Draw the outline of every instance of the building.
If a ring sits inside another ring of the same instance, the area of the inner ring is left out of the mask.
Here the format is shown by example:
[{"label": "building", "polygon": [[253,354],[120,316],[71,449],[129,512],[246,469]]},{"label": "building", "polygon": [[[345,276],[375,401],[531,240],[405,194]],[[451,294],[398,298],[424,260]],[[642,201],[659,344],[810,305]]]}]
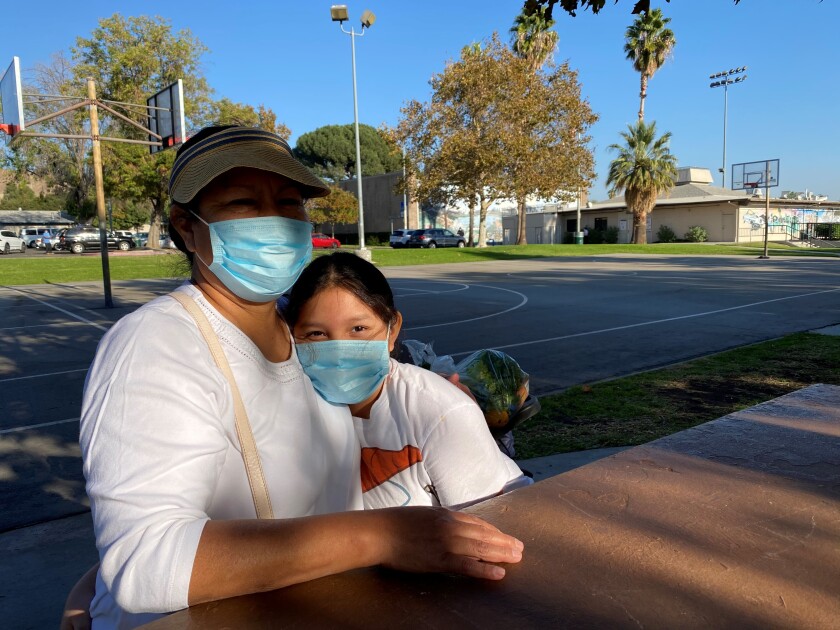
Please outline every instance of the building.
[{"label": "building", "polygon": [[[763,241],[766,203],[762,189],[744,191],[723,189],[712,185],[712,175],[709,169],[694,167],[679,168],[675,186],[667,193],[659,197],[653,211],[649,214],[647,224],[647,242],[657,242],[660,226],[667,226],[681,239],[692,225],[705,228],[710,242],[746,242]],[[770,199],[768,239],[776,241],[800,240],[815,223],[840,223],[840,201],[828,201],[816,196],[803,199]],[[588,202],[581,210],[581,229],[617,233],[617,243],[628,243],[632,241],[633,218],[622,195],[602,202]],[[576,210],[565,207],[558,209],[545,206],[542,217],[528,214],[526,229],[528,243],[557,243],[570,242],[576,226]],[[515,243],[519,218],[511,216],[504,219],[505,243]],[[548,234],[553,234],[553,240],[545,240]]]},{"label": "building", "polygon": [[74,225],[76,222],[75,218],[68,214],[62,212],[56,211],[18,210],[0,210],[0,227],[13,230],[16,232],[25,227],[68,227]]},{"label": "building", "polygon": [[[680,240],[692,226],[705,228],[710,242],[763,242],[766,204],[762,189],[743,191],[715,187],[710,169],[695,167],[679,168],[674,187],[658,199],[654,211],[648,216],[647,242],[657,242],[660,228],[667,225]],[[424,208],[408,197],[408,213],[404,211],[402,195],[396,193],[402,172],[363,177],[363,187],[366,235],[385,236],[397,228],[445,227],[456,231],[460,228],[467,232],[469,209],[464,203],[458,203],[446,208]],[[816,224],[840,223],[840,201],[832,201],[811,193],[793,195],[788,193],[789,198],[770,198],[768,239],[776,241],[795,241],[810,233]],[[527,201],[526,239],[529,244],[550,244],[571,243],[577,227],[577,203],[535,199]],[[620,243],[632,242],[633,218],[622,196],[599,202],[589,202],[584,192],[580,204],[581,230],[609,233]],[[490,206],[486,223],[488,239],[502,240],[506,244],[515,244],[518,232],[518,215],[515,201],[501,199]],[[354,242],[358,232],[357,224],[335,224],[334,232],[343,242]],[[356,194],[356,179],[339,182],[341,188]],[[333,225],[317,226],[320,231],[331,232]],[[474,239],[479,235],[476,225]]]},{"label": "building", "polygon": [[[395,229],[447,228],[455,232],[462,228],[466,234],[469,229],[469,207],[463,202],[457,202],[446,207],[422,206],[408,195],[405,199],[396,192],[402,175],[401,171],[373,176],[362,176],[366,235],[387,235]],[[528,230],[533,236],[529,237],[529,242],[558,242],[553,213],[575,207],[575,203],[548,202],[537,199],[529,199],[527,205],[529,215]],[[503,222],[507,216],[517,214],[516,202],[512,200],[497,200],[489,206],[485,222],[487,239],[503,240]],[[316,225],[317,231],[333,232],[344,242],[354,242],[358,233],[358,224]],[[339,187],[356,195],[357,187],[355,178],[339,182]],[[478,240],[478,208],[475,212],[474,240]],[[511,242],[515,241],[516,235],[514,231]],[[407,201],[408,213],[403,209]],[[586,203],[585,192],[581,202]]]}]

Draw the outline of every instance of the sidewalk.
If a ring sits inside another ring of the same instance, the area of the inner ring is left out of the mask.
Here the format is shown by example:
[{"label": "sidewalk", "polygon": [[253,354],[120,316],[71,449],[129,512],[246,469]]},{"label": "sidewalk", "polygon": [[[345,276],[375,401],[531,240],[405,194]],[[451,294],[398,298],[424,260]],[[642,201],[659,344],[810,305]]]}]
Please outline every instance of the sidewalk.
[{"label": "sidewalk", "polygon": [[[25,630],[39,630],[57,627],[66,596],[73,584],[98,558],[93,536],[91,516],[89,512],[25,528],[0,535],[0,557],[4,558],[0,566],[0,607],[3,611],[3,627]],[[517,461],[520,467],[532,473],[537,481],[578,467],[623,450],[623,448],[605,448]]]}]

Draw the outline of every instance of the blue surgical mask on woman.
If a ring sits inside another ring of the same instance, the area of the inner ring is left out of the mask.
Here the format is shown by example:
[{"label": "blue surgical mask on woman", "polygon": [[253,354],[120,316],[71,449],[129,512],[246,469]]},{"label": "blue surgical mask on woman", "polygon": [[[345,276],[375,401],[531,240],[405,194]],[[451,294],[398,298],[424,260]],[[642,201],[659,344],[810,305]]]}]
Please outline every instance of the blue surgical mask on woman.
[{"label": "blue surgical mask on woman", "polygon": [[209,266],[199,255],[195,254],[230,291],[242,299],[254,302],[269,302],[278,298],[293,285],[311,258],[312,250],[311,233],[312,227],[309,222],[276,216],[245,218],[208,223],[194,212],[191,213],[209,228],[213,259]]},{"label": "blue surgical mask on woman", "polygon": [[389,346],[390,328],[389,324],[386,340],[334,340],[297,344],[297,354],[304,371],[321,397],[330,402],[340,404],[353,404],[365,401],[373,394],[389,373]]}]

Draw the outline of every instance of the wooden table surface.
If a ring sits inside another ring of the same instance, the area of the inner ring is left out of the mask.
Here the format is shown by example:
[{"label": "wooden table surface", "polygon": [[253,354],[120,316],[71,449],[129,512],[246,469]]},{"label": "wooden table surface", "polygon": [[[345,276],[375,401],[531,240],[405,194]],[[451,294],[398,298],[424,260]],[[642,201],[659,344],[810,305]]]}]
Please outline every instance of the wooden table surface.
[{"label": "wooden table surface", "polygon": [[351,572],[276,591],[215,602],[175,613],[148,626],[155,629],[271,628],[596,628],[840,628],[840,386],[815,385],[775,400],[626,451],[469,509],[525,542],[525,556],[501,582],[491,583],[444,575],[410,575],[377,569]]}]

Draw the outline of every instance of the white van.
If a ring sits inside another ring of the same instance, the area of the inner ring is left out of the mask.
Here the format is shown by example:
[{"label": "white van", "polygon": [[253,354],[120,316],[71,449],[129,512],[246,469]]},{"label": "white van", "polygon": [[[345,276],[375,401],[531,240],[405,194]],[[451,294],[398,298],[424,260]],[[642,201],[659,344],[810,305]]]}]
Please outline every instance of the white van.
[{"label": "white van", "polygon": [[36,246],[36,241],[38,241],[44,233],[49,231],[49,228],[25,228],[20,231],[20,236],[24,241],[27,247],[31,248]]}]

